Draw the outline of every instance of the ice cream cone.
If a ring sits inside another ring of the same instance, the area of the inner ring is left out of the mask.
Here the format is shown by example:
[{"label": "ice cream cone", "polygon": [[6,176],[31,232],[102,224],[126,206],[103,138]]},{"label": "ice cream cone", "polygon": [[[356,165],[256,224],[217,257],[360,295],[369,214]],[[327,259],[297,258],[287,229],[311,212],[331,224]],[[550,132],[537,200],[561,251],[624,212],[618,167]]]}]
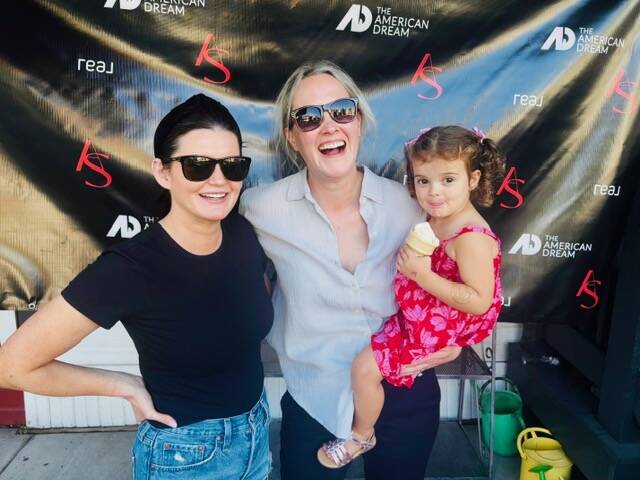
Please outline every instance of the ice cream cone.
[{"label": "ice cream cone", "polygon": [[406,244],[413,250],[422,255],[431,255],[435,249],[439,244],[439,240],[433,232],[428,222],[423,222],[415,226],[406,239]]}]

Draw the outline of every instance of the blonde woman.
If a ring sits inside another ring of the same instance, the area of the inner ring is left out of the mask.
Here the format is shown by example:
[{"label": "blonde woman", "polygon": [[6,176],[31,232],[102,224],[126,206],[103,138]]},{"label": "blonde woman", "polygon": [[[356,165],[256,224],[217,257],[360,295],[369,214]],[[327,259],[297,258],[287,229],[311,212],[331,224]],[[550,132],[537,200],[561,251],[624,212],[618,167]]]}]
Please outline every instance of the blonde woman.
[{"label": "blonde woman", "polygon": [[[426,217],[401,184],[378,176],[357,163],[361,135],[374,118],[366,100],[349,75],[331,62],[323,61],[301,66],[291,74],[278,96],[276,121],[280,148],[301,171],[280,181],[246,191],[241,198],[240,209],[254,226],[264,249],[275,265],[277,281],[274,287],[274,327],[267,339],[278,353],[287,389],[282,401],[281,472],[283,480],[343,479],[347,468],[331,470],[320,465],[316,457],[319,446],[334,437],[348,438],[365,450],[373,439],[363,439],[350,434],[354,410],[350,371],[354,358],[388,317],[397,311],[392,285],[395,272],[396,254],[411,227]],[[429,359],[404,368],[407,376],[423,372],[413,390],[398,389],[384,383],[386,402],[376,429],[377,447],[364,456],[366,479],[422,479],[438,426],[440,393],[432,367],[453,360],[459,353],[459,347],[445,348]]]}]

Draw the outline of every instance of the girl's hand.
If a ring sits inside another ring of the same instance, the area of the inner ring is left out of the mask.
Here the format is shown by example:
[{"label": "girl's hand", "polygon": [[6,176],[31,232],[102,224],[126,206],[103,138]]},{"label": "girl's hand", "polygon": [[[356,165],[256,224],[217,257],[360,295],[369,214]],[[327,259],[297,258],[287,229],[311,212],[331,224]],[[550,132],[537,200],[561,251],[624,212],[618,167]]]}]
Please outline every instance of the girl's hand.
[{"label": "girl's hand", "polygon": [[420,273],[431,272],[431,257],[426,255],[421,255],[406,245],[403,245],[399,251],[396,262],[397,270],[404,275],[416,281]]},{"label": "girl's hand", "polygon": [[124,397],[131,404],[136,419],[139,423],[145,420],[153,420],[173,428],[177,428],[177,422],[171,416],[157,412],[154,407],[151,397],[144,384],[142,377],[135,375],[125,374],[126,378],[127,388],[130,393]]},{"label": "girl's hand", "polygon": [[462,348],[457,346],[447,346],[433,353],[426,358],[421,360],[418,360],[409,365],[402,367],[401,371],[401,375],[421,375],[423,371],[452,361],[460,355]]}]

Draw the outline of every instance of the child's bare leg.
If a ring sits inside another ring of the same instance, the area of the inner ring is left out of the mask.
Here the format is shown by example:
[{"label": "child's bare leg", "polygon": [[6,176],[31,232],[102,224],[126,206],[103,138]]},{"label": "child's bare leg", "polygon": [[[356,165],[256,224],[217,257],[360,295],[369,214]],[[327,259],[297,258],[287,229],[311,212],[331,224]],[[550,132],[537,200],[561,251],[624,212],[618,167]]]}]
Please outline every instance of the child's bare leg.
[{"label": "child's bare leg", "polygon": [[373,354],[371,347],[367,346],[364,350],[359,353],[352,366],[352,384],[354,392],[355,416],[352,430],[360,439],[368,439],[373,432],[374,426],[378,419],[382,410],[384,402],[384,391],[381,383],[383,379]]},{"label": "child's bare leg", "polygon": [[329,468],[338,468],[346,464],[354,458],[371,449],[376,444],[372,438],[374,426],[381,412],[384,402],[384,393],[381,383],[383,378],[375,361],[371,347],[369,346],[359,353],[352,365],[352,383],[354,392],[355,414],[352,428],[353,434],[347,439],[338,439],[324,444],[318,451],[318,459],[321,464]]}]

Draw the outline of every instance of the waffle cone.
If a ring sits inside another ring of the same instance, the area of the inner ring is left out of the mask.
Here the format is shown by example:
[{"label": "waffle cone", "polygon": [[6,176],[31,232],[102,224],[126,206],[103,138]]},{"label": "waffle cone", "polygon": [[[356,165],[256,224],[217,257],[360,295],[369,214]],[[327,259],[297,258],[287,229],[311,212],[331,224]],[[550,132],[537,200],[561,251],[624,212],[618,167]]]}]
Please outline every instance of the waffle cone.
[{"label": "waffle cone", "polygon": [[418,253],[422,255],[431,255],[435,249],[438,245],[426,241],[422,238],[415,232],[412,230],[406,240],[406,244],[412,249]]}]

